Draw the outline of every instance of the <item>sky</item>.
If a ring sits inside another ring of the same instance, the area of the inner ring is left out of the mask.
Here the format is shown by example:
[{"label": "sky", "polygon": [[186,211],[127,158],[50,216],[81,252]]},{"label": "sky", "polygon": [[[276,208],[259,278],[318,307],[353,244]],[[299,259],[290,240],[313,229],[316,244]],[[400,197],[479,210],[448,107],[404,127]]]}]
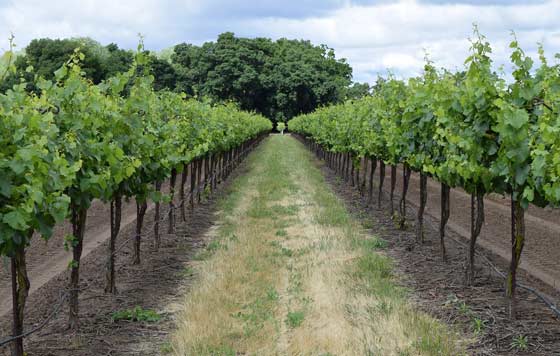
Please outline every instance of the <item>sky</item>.
[{"label": "sky", "polygon": [[354,70],[354,81],[373,83],[379,75],[385,75],[389,72],[404,78],[420,74],[426,52],[438,67],[461,70],[469,49],[474,22],[491,43],[496,68],[503,66],[505,74],[509,71],[509,46],[513,30],[526,54],[536,57],[537,43],[542,43],[549,58],[560,52],[560,0],[538,0],[534,1],[506,0],[404,0],[398,1],[376,0],[229,0],[0,0],[0,49],[7,49],[10,33],[14,33],[17,46],[22,49],[31,39],[44,37],[57,38],[89,36],[103,44],[116,43],[121,47],[133,49],[137,46],[139,32],[145,37],[145,48],[158,51],[183,42],[199,44],[216,39],[219,33],[230,31],[241,37],[257,37],[307,39],[316,44],[325,44],[334,49],[338,58],[346,58]]}]

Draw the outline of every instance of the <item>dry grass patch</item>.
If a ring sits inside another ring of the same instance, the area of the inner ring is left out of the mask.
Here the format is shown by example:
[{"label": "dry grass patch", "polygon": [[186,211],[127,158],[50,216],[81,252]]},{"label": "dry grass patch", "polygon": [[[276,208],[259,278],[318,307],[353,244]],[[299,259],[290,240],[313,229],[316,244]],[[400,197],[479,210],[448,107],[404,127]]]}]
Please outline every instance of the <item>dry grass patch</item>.
[{"label": "dry grass patch", "polygon": [[267,140],[249,160],[250,172],[235,183],[231,194],[224,202],[215,237],[196,266],[197,282],[184,301],[173,343],[174,352],[178,355],[457,355],[464,353],[459,337],[447,327],[416,309],[407,300],[407,292],[396,284],[391,262],[378,250],[384,247],[384,242],[366,233],[357,221],[353,219],[324,181],[311,156],[301,145],[289,136],[276,136]]}]

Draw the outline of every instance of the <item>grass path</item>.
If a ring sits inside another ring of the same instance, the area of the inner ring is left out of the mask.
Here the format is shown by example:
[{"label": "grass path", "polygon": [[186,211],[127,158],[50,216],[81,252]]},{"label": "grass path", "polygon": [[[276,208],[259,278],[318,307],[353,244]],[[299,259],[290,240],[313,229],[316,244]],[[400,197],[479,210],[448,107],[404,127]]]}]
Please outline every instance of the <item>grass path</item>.
[{"label": "grass path", "polygon": [[413,308],[407,301],[407,291],[397,285],[390,261],[383,253],[384,241],[368,234],[350,215],[325,182],[316,161],[300,143],[290,136],[271,136],[248,158],[249,172],[236,179],[227,197],[222,200],[217,225],[212,231],[209,244],[189,267],[196,276],[195,284],[184,297],[177,321],[177,329],[172,340],[174,352],[180,355],[463,355],[464,340],[452,330]]}]

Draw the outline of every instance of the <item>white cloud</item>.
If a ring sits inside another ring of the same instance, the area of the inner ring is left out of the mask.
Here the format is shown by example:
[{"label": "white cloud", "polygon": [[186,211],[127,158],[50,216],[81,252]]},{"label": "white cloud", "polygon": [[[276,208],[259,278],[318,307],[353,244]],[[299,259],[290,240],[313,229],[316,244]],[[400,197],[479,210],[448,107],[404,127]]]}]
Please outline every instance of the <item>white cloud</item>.
[{"label": "white cloud", "polygon": [[313,42],[325,43],[336,49],[338,54],[346,57],[355,69],[355,78],[359,80],[374,81],[376,73],[383,73],[388,68],[392,68],[400,75],[413,75],[419,72],[423,66],[424,48],[438,65],[452,69],[461,68],[469,50],[468,38],[472,35],[472,24],[477,23],[480,29],[488,38],[493,48],[497,66],[507,62],[509,55],[508,44],[511,40],[510,30],[514,30],[522,46],[530,53],[535,52],[537,42],[544,42],[546,51],[550,54],[560,51],[560,23],[557,16],[560,11],[560,1],[554,0],[531,4],[497,5],[488,6],[447,3],[443,4],[425,3],[409,0],[396,3],[386,3],[370,6],[348,6],[334,11],[322,18],[300,19],[256,19],[251,22],[250,32],[265,32],[274,37],[310,38]]},{"label": "white cloud", "polygon": [[7,38],[13,31],[20,47],[25,46],[32,38],[53,37],[89,36],[103,43],[115,42],[124,47],[135,48],[138,33],[146,34],[146,46],[151,49],[160,49],[182,42],[200,43],[205,40],[213,40],[221,32],[232,31],[239,35],[252,37],[256,36],[302,38],[334,47],[339,57],[346,57],[354,69],[356,80],[373,82],[379,73],[385,73],[389,69],[399,76],[415,75],[421,71],[425,49],[437,64],[451,69],[461,68],[469,48],[468,38],[472,33],[472,23],[477,23],[492,45],[497,66],[508,62],[509,52],[510,30],[515,30],[522,47],[531,55],[536,52],[536,42],[542,42],[548,54],[560,52],[560,0],[549,0],[533,2],[495,0],[493,5],[488,5],[488,1],[422,1],[406,0],[395,2],[380,0],[359,0],[360,6],[349,0],[304,0],[279,2],[275,0],[264,0],[258,3],[247,0],[81,0],[61,0],[53,1],[21,0],[4,2],[0,1],[0,36]]}]

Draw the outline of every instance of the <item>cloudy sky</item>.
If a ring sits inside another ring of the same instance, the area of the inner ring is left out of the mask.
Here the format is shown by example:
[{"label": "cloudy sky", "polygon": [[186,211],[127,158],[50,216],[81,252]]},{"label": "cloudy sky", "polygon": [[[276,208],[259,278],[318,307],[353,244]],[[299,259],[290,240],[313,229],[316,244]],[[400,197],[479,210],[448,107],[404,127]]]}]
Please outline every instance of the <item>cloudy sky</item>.
[{"label": "cloudy sky", "polygon": [[504,64],[506,73],[509,53],[508,45],[513,29],[526,53],[534,55],[537,41],[543,44],[550,59],[560,51],[560,0],[525,1],[515,0],[406,0],[398,1],[376,0],[90,0],[0,0],[0,36],[7,40],[0,41],[0,49],[6,49],[8,36],[13,32],[20,49],[32,39],[42,37],[60,38],[78,36],[89,36],[104,44],[115,42],[126,48],[135,48],[138,33],[145,35],[146,48],[160,50],[181,42],[200,44],[215,39],[220,32],[231,31],[240,36],[308,39],[317,44],[323,43],[335,49],[338,57],[346,57],[354,69],[354,80],[373,82],[378,74],[385,74],[389,70],[399,76],[405,77],[417,74],[421,69],[425,51],[440,66],[452,69],[461,68],[469,48],[468,38],[472,33],[472,24],[476,23],[491,42],[497,67]]}]

